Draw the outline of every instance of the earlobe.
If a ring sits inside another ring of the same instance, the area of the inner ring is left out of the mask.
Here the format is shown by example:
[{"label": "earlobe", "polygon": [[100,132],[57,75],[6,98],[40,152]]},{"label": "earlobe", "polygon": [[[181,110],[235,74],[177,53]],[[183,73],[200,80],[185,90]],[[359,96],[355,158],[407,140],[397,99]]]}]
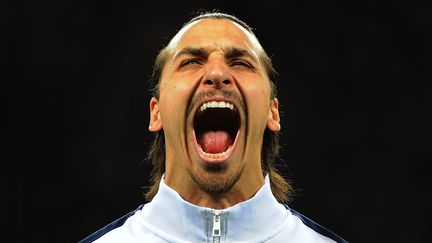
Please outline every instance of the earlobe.
[{"label": "earlobe", "polygon": [[159,102],[154,96],[150,101],[150,105],[149,103],[150,109],[150,118],[149,131],[153,132],[157,132],[161,130],[163,126],[160,114],[159,106]]},{"label": "earlobe", "polygon": [[280,123],[280,119],[278,106],[278,102],[277,98],[274,98],[271,103],[270,110],[268,115],[267,124],[267,128],[270,130],[275,132],[280,131],[281,128]]}]

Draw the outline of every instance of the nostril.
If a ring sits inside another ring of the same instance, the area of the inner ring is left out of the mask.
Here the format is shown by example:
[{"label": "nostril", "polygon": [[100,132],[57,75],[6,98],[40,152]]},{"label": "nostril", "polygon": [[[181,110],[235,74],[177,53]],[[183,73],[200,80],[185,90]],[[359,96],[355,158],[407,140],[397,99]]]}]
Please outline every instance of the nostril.
[{"label": "nostril", "polygon": [[225,80],[222,82],[226,85],[230,84],[231,82],[229,80]]},{"label": "nostril", "polygon": [[206,80],[204,83],[204,84],[209,85],[213,85],[213,81],[210,80]]}]

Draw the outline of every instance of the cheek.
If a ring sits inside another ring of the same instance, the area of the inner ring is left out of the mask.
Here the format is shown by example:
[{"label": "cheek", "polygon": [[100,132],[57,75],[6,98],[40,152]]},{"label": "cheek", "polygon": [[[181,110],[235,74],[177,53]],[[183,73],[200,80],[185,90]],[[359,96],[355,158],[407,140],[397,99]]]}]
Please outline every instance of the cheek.
[{"label": "cheek", "polygon": [[[250,109],[254,110],[257,109],[268,109],[269,107],[270,93],[270,85],[266,82],[268,81],[253,81],[249,83],[244,83],[244,85],[242,85],[242,88],[246,97],[247,101],[251,106]],[[256,113],[258,112],[253,112]]]},{"label": "cheek", "polygon": [[[188,87],[184,84],[180,82],[171,82],[169,83],[165,83],[161,84],[160,89],[160,106],[161,116],[164,124],[170,123],[177,123],[179,118],[180,120],[184,115],[189,97],[189,91]],[[167,117],[169,119],[163,119]]]},{"label": "cheek", "polygon": [[266,77],[266,75],[261,73],[243,73],[237,75],[236,79],[239,80],[237,84],[242,87],[240,89],[244,91],[245,95],[249,94],[261,97],[270,97],[270,84]]},{"label": "cheek", "polygon": [[244,96],[245,94],[248,110],[249,122],[250,126],[255,128],[253,133],[257,132],[259,134],[265,130],[267,120],[270,109],[270,86],[265,84],[264,81],[260,82],[254,82],[249,83],[251,84],[243,86]]}]

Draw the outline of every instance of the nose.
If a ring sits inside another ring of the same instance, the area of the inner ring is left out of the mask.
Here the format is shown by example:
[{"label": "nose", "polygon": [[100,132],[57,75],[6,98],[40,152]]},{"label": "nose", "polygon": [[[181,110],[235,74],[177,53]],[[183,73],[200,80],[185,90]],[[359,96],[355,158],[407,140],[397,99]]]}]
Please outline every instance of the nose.
[{"label": "nose", "polygon": [[225,61],[218,58],[216,59],[218,60],[210,60],[208,61],[206,69],[202,79],[201,85],[203,85],[205,89],[206,88],[211,89],[226,89],[232,87],[234,83],[233,75],[229,72],[229,68]]}]

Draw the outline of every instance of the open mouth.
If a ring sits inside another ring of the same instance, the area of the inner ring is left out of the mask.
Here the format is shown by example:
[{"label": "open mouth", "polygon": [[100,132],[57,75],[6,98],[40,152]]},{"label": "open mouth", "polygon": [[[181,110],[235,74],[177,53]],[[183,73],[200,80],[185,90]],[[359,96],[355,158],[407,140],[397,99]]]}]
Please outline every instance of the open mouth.
[{"label": "open mouth", "polygon": [[200,156],[207,160],[211,160],[215,161],[220,160],[225,160],[232,152],[239,133],[241,121],[240,115],[238,110],[232,103],[225,101],[209,101],[202,104],[198,109],[194,117],[194,129],[198,152]]}]

